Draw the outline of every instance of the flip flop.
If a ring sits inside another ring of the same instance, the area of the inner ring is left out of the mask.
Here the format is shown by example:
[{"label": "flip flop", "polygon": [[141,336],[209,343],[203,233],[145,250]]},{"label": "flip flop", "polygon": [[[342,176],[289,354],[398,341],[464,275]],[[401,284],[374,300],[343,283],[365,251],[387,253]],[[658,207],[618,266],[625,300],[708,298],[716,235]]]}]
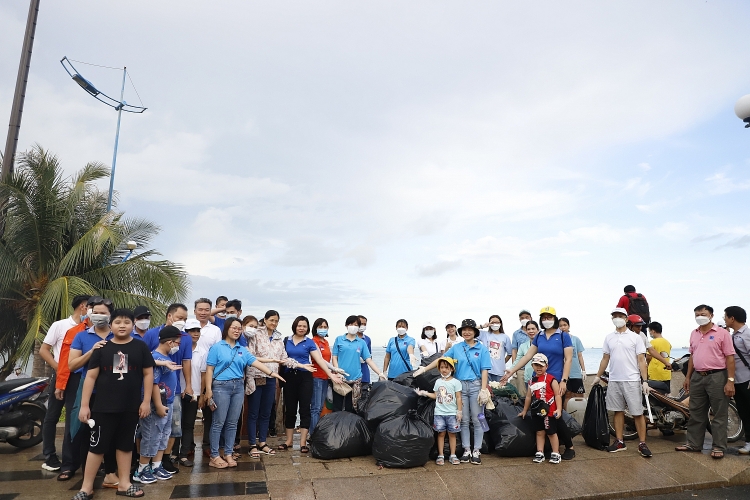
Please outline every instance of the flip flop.
[{"label": "flip flop", "polygon": [[724,457],[724,452],[721,450],[717,450],[715,449],[711,451],[710,456],[714,459],[723,459]]},{"label": "flip flop", "polygon": [[261,452],[268,455],[275,455],[276,453],[276,451],[274,450],[266,444],[259,450]]},{"label": "flip flop", "polygon": [[103,488],[114,489],[118,489],[119,483],[119,481],[114,483],[103,482],[102,485]]},{"label": "flip flop", "polygon": [[94,497],[94,493],[88,494],[83,491],[79,491],[73,498],[72,496],[72,500],[92,500]]},{"label": "flip flop", "polygon": [[300,451],[302,453],[308,453],[310,450],[308,446],[306,444],[305,446],[301,446]]},{"label": "flip flop", "polygon": [[73,471],[62,471],[58,474],[57,479],[57,481],[67,481],[71,479],[73,477],[74,473]]},{"label": "flip flop", "polygon": [[701,452],[701,450],[693,447],[690,445],[687,444],[675,447],[675,451],[684,452]]},{"label": "flip flop", "polygon": [[123,491],[117,490],[116,495],[120,496],[124,496],[134,498],[141,498],[145,496],[145,492],[134,484],[131,484],[127,490]]},{"label": "flip flop", "polygon": [[286,451],[289,449],[289,445],[285,444],[287,443],[283,443],[279,445],[278,445],[277,449],[280,451]]}]

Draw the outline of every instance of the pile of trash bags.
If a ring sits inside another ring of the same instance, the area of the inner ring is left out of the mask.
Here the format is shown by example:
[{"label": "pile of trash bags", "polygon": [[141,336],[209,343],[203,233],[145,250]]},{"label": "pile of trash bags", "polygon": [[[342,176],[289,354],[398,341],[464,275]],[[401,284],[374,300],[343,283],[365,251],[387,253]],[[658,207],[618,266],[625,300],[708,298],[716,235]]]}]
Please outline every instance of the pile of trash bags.
[{"label": "pile of trash bags", "polygon": [[400,468],[422,467],[430,458],[430,451],[434,443],[434,433],[432,427],[422,420],[416,410],[409,410],[407,414],[390,418],[381,422],[378,426],[373,442],[372,453],[378,464],[387,467]]}]

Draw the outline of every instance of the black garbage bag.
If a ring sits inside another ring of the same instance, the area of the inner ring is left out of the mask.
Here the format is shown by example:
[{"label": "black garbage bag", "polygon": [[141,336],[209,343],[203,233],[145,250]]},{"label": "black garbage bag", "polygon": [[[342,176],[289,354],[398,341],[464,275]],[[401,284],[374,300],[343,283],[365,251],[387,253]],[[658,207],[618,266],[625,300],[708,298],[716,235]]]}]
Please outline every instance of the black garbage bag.
[{"label": "black garbage bag", "polygon": [[582,433],[582,427],[574,417],[567,412],[568,411],[563,410],[561,418],[569,430],[571,438],[576,436]]},{"label": "black garbage bag", "polygon": [[365,405],[362,410],[362,415],[371,429],[375,429],[383,420],[397,416],[403,416],[410,410],[416,410],[419,397],[412,388],[403,386],[391,381],[373,383],[371,388],[369,397]]},{"label": "black garbage bag", "polygon": [[402,374],[395,378],[394,378],[393,382],[405,386],[425,390],[430,392],[434,392],[434,386],[436,381],[441,378],[440,372],[436,367],[414,378],[413,372],[409,371]]},{"label": "black garbage bag", "polygon": [[608,416],[606,408],[605,391],[601,385],[595,384],[591,389],[588,399],[582,429],[582,434],[587,445],[593,448],[601,450],[609,446],[609,425]]},{"label": "black garbage bag", "polygon": [[412,387],[414,380],[413,371],[407,371],[394,378],[392,381],[400,385],[408,387]]},{"label": "black garbage bag", "polygon": [[428,397],[419,397],[417,406],[417,410],[419,415],[424,421],[430,425],[434,425],[434,414],[436,403],[436,401]]},{"label": "black garbage bag", "polygon": [[378,426],[373,442],[372,453],[378,464],[388,467],[399,468],[407,468],[423,466],[429,459],[430,451],[434,444],[434,433],[432,427],[421,419],[416,410],[410,410],[407,415],[393,417],[382,421]]},{"label": "black garbage bag", "polygon": [[360,416],[353,413],[341,411],[325,415],[320,419],[308,441],[311,453],[313,457],[326,460],[368,455],[371,453],[373,436],[364,419]]},{"label": "black garbage bag", "polygon": [[491,435],[495,450],[499,456],[508,457],[520,457],[533,456],[536,451],[536,440],[534,426],[529,414],[523,419],[517,415],[524,409],[522,404],[512,404],[509,399],[501,398],[496,402],[496,411],[497,417],[493,417],[489,423],[490,427],[489,435]]}]

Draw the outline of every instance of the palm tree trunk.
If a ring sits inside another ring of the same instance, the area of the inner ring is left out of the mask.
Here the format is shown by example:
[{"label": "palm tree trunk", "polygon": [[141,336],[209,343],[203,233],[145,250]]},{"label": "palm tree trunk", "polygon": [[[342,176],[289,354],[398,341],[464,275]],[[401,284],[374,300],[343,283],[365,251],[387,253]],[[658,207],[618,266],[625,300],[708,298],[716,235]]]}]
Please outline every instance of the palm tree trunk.
[{"label": "palm tree trunk", "polygon": [[38,340],[36,340],[34,346],[33,352],[32,377],[41,377],[45,376],[45,372],[46,364],[39,353],[41,346],[41,342]]}]

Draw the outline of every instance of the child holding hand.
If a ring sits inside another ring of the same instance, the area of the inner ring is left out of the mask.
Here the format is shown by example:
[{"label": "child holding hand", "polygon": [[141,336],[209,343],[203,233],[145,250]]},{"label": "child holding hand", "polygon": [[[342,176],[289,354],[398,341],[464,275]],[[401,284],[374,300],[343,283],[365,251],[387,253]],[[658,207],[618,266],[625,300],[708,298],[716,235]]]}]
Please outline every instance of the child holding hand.
[{"label": "child holding hand", "polygon": [[[531,407],[532,419],[535,424],[537,451],[533,460],[534,463],[542,463],[545,459],[544,453],[545,435],[549,437],[552,450],[550,457],[550,463],[558,465],[561,461],[561,456],[559,452],[559,440],[557,434],[557,421],[561,417],[562,407],[558,383],[550,374],[546,373],[548,362],[547,357],[543,354],[539,353],[533,356],[531,363],[535,373],[529,382],[523,411],[519,415],[523,419]],[[535,401],[532,406],[532,397]]]},{"label": "child holding hand", "polygon": [[436,381],[432,393],[425,391],[416,391],[421,395],[429,397],[436,400],[433,428],[438,432],[438,448],[439,454],[435,464],[443,466],[445,461],[443,453],[446,433],[448,434],[450,453],[449,462],[454,465],[459,465],[460,461],[456,455],[456,435],[460,430],[460,425],[462,414],[461,382],[453,377],[455,370],[455,359],[443,357],[438,360],[438,368],[442,377]]}]

